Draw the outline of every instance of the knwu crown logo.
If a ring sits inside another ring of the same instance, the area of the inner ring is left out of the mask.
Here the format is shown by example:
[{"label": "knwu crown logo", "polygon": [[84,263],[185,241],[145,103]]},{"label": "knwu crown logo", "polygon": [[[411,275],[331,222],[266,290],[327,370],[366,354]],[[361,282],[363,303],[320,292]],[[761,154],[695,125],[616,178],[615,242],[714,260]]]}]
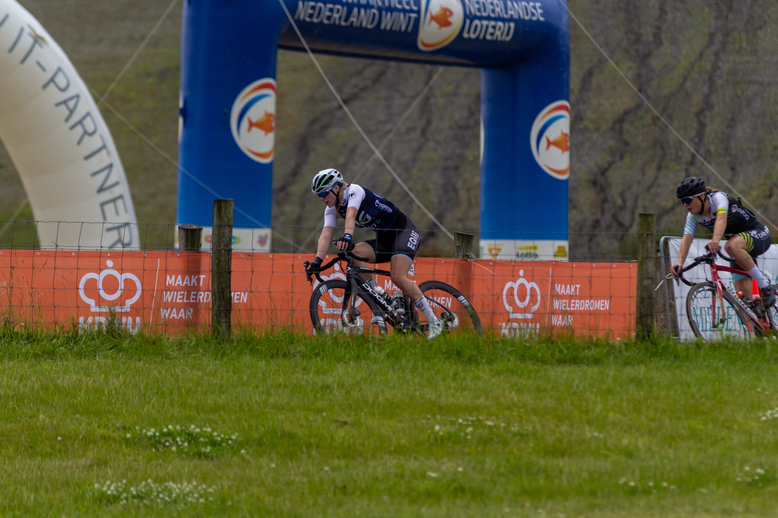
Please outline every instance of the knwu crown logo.
[{"label": "knwu crown logo", "polygon": [[422,12],[420,20],[417,44],[419,49],[423,51],[433,51],[441,48],[452,42],[458,35],[462,27],[464,19],[464,11],[461,0],[423,0],[421,4]]},{"label": "knwu crown logo", "polygon": [[[129,312],[132,306],[140,297],[142,293],[141,283],[137,276],[131,273],[120,273],[113,268],[113,261],[109,260],[106,263],[108,269],[102,270],[99,274],[91,272],[84,275],[81,279],[79,285],[79,294],[81,299],[89,305],[92,312],[114,312],[118,313]],[[133,296],[124,300],[124,305],[112,306],[104,306],[98,305],[97,300],[103,300],[111,302],[121,298],[125,293],[127,291]],[[107,277],[113,278],[119,284],[114,293],[106,291],[104,283]],[[98,299],[90,298],[87,294],[87,289],[93,292],[96,287],[98,294]],[[134,291],[126,290],[125,281],[129,281],[135,285],[130,288]],[[96,281],[94,287],[86,285],[91,280]]]},{"label": "knwu crown logo", "polygon": [[233,138],[242,151],[253,160],[267,165],[273,161],[274,149],[276,97],[276,82],[271,78],[264,78],[250,84],[238,95],[233,104],[230,119]]},{"label": "knwu crown logo", "polygon": [[[505,286],[503,292],[503,302],[506,309],[508,310],[510,319],[532,319],[535,312],[540,306],[541,298],[539,286],[534,282],[529,282],[523,278],[523,270],[519,271],[520,278],[515,282],[508,282]],[[513,294],[509,301],[509,293]]]}]

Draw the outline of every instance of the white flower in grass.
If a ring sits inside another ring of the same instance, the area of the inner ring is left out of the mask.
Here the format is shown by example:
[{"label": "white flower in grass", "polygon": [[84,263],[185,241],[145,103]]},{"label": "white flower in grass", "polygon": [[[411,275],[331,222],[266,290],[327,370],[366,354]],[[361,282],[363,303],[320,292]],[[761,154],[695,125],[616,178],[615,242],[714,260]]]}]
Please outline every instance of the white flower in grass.
[{"label": "white flower in grass", "polygon": [[432,478],[436,478],[440,475],[438,473],[432,472],[427,472],[427,475]]}]

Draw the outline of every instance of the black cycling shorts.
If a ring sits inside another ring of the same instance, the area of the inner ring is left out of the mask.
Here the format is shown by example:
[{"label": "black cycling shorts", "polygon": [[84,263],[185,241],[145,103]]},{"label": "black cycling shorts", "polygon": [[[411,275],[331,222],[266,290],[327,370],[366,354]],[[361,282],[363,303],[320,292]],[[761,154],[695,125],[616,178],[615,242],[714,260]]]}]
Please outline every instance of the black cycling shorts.
[{"label": "black cycling shorts", "polygon": [[[754,259],[768,250],[772,243],[770,230],[763,224],[757,221],[758,225],[753,229],[736,234],[745,240],[746,244],[746,249],[750,256]],[[733,261],[730,266],[737,269],[743,269]],[[743,276],[733,274],[738,278]]]},{"label": "black cycling shorts", "polygon": [[376,238],[364,242],[374,250],[376,258],[376,263],[383,263],[390,262],[391,258],[396,255],[403,255],[408,257],[413,261],[420,243],[420,235],[414,223],[404,213],[399,212],[394,224],[395,228],[382,230],[376,232]]}]

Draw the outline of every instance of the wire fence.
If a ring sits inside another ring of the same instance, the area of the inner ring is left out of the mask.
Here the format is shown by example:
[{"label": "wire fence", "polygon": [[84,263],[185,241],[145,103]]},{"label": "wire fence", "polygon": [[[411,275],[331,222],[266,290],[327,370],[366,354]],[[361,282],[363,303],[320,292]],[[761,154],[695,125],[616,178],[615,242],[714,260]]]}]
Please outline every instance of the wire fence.
[{"label": "wire fence", "polygon": [[[0,222],[0,249],[53,250],[174,250],[178,248],[178,225],[166,223],[131,224],[127,223],[14,220]],[[475,245],[472,252],[474,258],[508,260],[614,261],[631,261],[637,259],[640,235],[635,232],[570,232],[566,234],[518,232],[514,234],[502,232],[498,235],[482,234],[477,228],[451,229],[473,235]],[[271,227],[234,227],[233,232],[233,250],[247,252],[300,253],[315,253],[322,226],[277,226]],[[417,257],[451,257],[454,252],[454,242],[448,234],[436,228],[419,229],[421,240]],[[353,236],[356,242],[375,238],[374,232],[358,228]],[[212,231],[211,227],[204,227],[202,249],[209,250]],[[335,238],[340,235],[336,229]]]},{"label": "wire fence", "polygon": [[[176,250],[176,225],[147,224],[133,229],[141,238],[140,245],[156,244],[152,246],[114,246],[65,245],[60,241],[46,242],[38,236],[46,225],[58,235],[98,235],[112,228],[110,224],[7,221],[7,231],[0,236],[0,304],[5,325],[53,329],[76,327],[83,332],[113,327],[132,333],[140,331],[173,335],[191,332],[205,332],[211,327],[212,271],[207,232],[203,237],[204,250],[199,252]],[[477,232],[473,256],[469,259],[453,259],[453,244],[448,236],[428,232],[422,235],[422,245],[408,277],[423,289],[439,319],[447,319],[449,333],[480,332],[490,335],[517,337],[539,334],[569,334],[613,338],[631,337],[635,332],[638,264],[630,257],[611,253],[608,261],[579,261],[543,253],[545,241],[503,240],[514,260],[496,260],[495,241],[479,243]],[[320,229],[309,227],[272,228],[273,241],[263,243],[233,239],[231,270],[231,327],[251,331],[339,332],[358,334],[379,334],[385,325],[389,332],[400,330],[400,323],[367,296],[351,300],[344,283],[326,282],[346,279],[343,262],[320,275],[327,285],[307,281],[303,263],[312,259]],[[400,291],[388,275],[376,275],[377,285],[390,295]],[[559,239],[548,249],[556,252],[568,241]],[[269,229],[248,229],[256,235]],[[375,233],[366,233],[356,238],[372,238]]]}]

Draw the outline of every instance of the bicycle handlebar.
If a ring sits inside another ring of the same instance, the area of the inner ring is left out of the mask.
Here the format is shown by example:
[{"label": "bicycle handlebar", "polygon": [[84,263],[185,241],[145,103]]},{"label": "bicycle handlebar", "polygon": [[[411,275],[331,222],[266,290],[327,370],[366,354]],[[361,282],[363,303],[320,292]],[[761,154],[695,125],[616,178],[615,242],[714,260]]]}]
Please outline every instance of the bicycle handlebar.
[{"label": "bicycle handlebar", "polygon": [[[711,253],[706,245],[705,249],[709,252],[702,256],[696,257],[689,266],[682,269],[678,272],[678,279],[680,280],[690,287],[694,285],[694,284],[684,278],[682,274],[686,271],[690,270],[703,263],[712,264],[716,261],[716,254]],[[736,262],[734,258],[731,258],[725,255],[720,247],[717,253],[721,258],[729,262]],[[670,273],[668,279],[674,277]]]},{"label": "bicycle handlebar", "polygon": [[[308,260],[303,263],[306,270],[306,277],[309,283],[312,283],[314,274],[316,278],[321,284],[325,281],[320,277],[319,273],[328,270],[336,263],[343,260],[347,260],[351,259],[364,262],[368,262],[368,258],[361,257],[354,254],[353,251],[345,251],[341,250],[331,261],[320,266],[318,271],[313,274],[307,271],[311,263]],[[333,240],[333,244],[337,243]]]},{"label": "bicycle handlebar", "polygon": [[[715,255],[710,252],[702,256],[695,258],[690,265],[681,269],[678,273],[677,279],[679,280],[688,286],[692,287],[694,284],[683,277],[683,273],[690,270],[703,263],[711,264],[715,262]],[[669,279],[674,278],[673,274],[669,273],[666,278]]]}]

